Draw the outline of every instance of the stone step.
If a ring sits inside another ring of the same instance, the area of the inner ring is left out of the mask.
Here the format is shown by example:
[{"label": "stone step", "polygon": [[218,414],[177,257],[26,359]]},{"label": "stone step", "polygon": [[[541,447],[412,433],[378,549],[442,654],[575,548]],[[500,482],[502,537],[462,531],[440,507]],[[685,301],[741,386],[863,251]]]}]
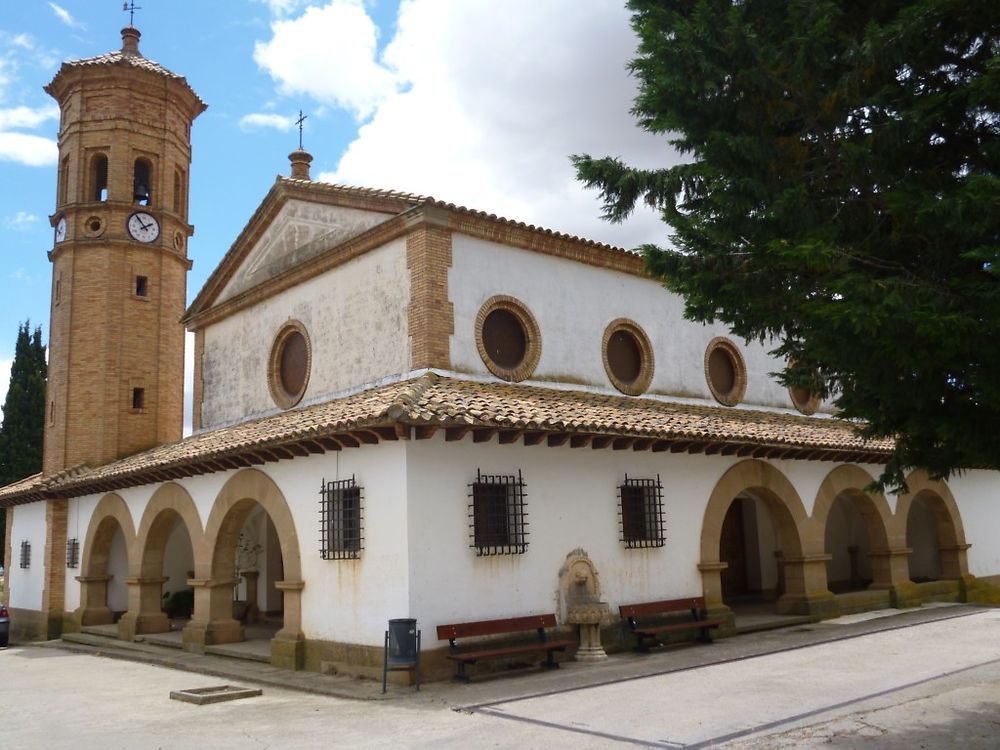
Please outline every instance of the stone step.
[{"label": "stone step", "polygon": [[270,664],[270,648],[268,642],[266,652],[260,648],[256,648],[247,642],[242,643],[228,644],[209,646],[205,646],[205,653],[207,654]]}]

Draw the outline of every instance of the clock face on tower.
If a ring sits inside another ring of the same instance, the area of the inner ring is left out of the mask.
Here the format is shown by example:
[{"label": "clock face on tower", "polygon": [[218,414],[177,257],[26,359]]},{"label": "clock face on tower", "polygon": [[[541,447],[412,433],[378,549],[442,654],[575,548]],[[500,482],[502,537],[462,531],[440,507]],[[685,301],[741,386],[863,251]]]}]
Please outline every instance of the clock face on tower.
[{"label": "clock face on tower", "polygon": [[54,238],[56,243],[62,242],[66,239],[67,229],[67,221],[65,217],[61,217],[58,221],[55,227],[55,233]]},{"label": "clock face on tower", "polygon": [[150,213],[139,211],[130,215],[127,221],[127,229],[130,236],[136,240],[145,243],[150,243],[154,241],[159,237],[160,231],[158,221]]}]

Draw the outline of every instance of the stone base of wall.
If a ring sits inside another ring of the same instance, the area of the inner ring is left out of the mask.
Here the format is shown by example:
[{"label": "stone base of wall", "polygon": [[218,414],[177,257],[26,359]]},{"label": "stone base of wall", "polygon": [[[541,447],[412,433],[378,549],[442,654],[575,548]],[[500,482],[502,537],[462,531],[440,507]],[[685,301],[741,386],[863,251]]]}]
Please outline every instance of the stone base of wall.
[{"label": "stone base of wall", "polygon": [[14,608],[9,608],[10,622],[10,638],[11,642],[52,640],[60,637],[63,630],[64,613],[48,613],[43,611]]},{"label": "stone base of wall", "polygon": [[1000,605],[1000,575],[979,577],[968,577],[961,579],[964,601],[981,604]]},{"label": "stone base of wall", "polygon": [[845,615],[890,608],[892,604],[892,593],[887,589],[871,589],[867,590],[847,592],[835,595],[835,599],[839,615]]}]

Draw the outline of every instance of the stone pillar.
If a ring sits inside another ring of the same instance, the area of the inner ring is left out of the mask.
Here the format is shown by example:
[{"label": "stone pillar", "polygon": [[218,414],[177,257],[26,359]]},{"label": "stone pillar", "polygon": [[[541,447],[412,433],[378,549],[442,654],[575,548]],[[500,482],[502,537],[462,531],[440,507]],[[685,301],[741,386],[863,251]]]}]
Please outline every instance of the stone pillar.
[{"label": "stone pillar", "polygon": [[305,581],[279,581],[274,584],[277,589],[283,592],[283,626],[271,641],[271,665],[281,668],[296,670],[303,668],[305,652],[304,634],[301,628],[301,592],[305,585]]},{"label": "stone pillar", "polygon": [[113,620],[113,615],[107,604],[107,586],[110,576],[78,576],[74,579],[81,584],[81,604],[75,613],[75,620],[82,626],[111,624]]},{"label": "stone pillar", "polygon": [[721,582],[721,571],[728,567],[728,563],[715,561],[699,563],[697,567],[702,576],[703,596],[705,600],[706,613],[709,619],[724,619],[727,624],[719,628],[719,635],[730,635],[734,632],[735,618],[733,611],[723,602]]},{"label": "stone pillar", "polygon": [[186,582],[194,591],[194,608],[191,620],[182,632],[182,641],[186,650],[203,653],[205,646],[244,641],[243,627],[232,615],[232,590],[236,583],[233,579],[220,580],[212,579],[190,579]]},{"label": "stone pillar", "polygon": [[942,572],[941,579],[959,579],[968,574],[967,556],[966,553],[972,544],[957,544],[955,545],[940,548],[940,556]]},{"label": "stone pillar", "polygon": [[65,598],[67,526],[68,514],[68,501],[64,499],[46,501],[46,538],[44,558],[44,578],[41,609],[47,620],[47,639],[60,638],[64,618]]},{"label": "stone pillar", "polygon": [[169,579],[165,577],[131,577],[125,579],[128,589],[128,610],[119,621],[119,637],[124,640],[133,640],[139,634],[167,632],[170,628],[169,618],[162,610],[162,585]]},{"label": "stone pillar", "polygon": [[890,603],[893,608],[907,608],[921,606],[922,600],[918,586],[910,580],[909,569],[909,557],[912,553],[912,548],[906,547],[898,547],[887,551],[871,553],[873,576],[874,580],[870,588],[877,589],[888,589],[890,593]]},{"label": "stone pillar", "polygon": [[893,589],[898,586],[909,582],[909,568],[908,559],[913,549],[906,547],[877,552],[871,552],[869,555],[872,565],[873,581],[869,588],[876,589]]},{"label": "stone pillar", "polygon": [[245,624],[251,624],[257,622],[259,618],[258,595],[258,580],[261,572],[255,570],[247,570],[240,573],[246,582],[246,592],[247,608],[245,620]]},{"label": "stone pillar", "polygon": [[806,615],[821,619],[838,615],[835,596],[827,589],[827,564],[832,556],[827,554],[810,554],[795,558],[786,558],[784,567],[786,591],[778,600],[776,610],[783,614]]}]

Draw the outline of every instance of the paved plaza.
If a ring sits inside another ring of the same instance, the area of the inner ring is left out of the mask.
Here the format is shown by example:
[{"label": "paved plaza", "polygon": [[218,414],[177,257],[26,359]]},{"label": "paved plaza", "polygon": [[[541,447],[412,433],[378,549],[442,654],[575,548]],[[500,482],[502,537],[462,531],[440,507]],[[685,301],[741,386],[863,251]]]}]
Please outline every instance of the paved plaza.
[{"label": "paved plaza", "polygon": [[238,682],[253,687],[247,671],[234,680],[145,663],[72,652],[62,647],[16,646],[0,652],[0,728],[5,746],[13,748],[325,748],[346,746],[420,748],[602,748],[625,747],[698,748],[1000,748],[1000,610],[956,607],[883,617],[855,616],[820,624],[727,639],[713,645],[675,649],[647,656],[617,655],[596,666],[570,663],[557,672],[524,672],[512,677],[482,678],[467,686],[432,682],[420,692],[395,686],[384,700],[366,681],[341,681],[322,694],[280,687],[278,678],[268,678],[261,697],[201,706],[169,700],[169,691]]}]

